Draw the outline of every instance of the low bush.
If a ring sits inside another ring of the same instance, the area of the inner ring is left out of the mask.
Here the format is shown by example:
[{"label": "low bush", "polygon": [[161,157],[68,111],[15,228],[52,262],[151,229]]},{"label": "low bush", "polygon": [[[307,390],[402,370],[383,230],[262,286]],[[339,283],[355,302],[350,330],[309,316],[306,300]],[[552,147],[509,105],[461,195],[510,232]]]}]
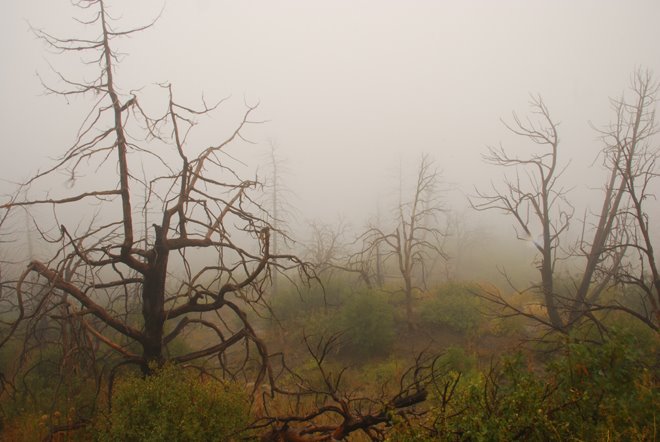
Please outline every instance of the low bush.
[{"label": "low bush", "polygon": [[274,293],[269,301],[274,315],[279,321],[295,321],[301,318],[305,318],[308,314],[321,312],[338,307],[341,303],[342,299],[348,295],[346,293],[350,285],[340,280],[338,281],[330,280],[332,281],[323,281],[323,285],[315,283],[305,286],[295,286],[292,284],[284,284],[277,293]]},{"label": "low bush", "polygon": [[393,307],[389,303],[385,295],[373,291],[363,291],[352,295],[346,302],[341,311],[340,328],[344,333],[344,350],[356,355],[370,356],[386,354],[391,348],[394,342],[395,334],[395,327]]},{"label": "low bush", "polygon": [[657,440],[658,388],[658,345],[638,340],[635,335],[613,332],[605,343],[599,344],[570,341],[566,342],[560,354],[542,370],[534,366],[533,362],[521,354],[506,356],[488,370],[476,376],[463,377],[449,403],[439,403],[437,399],[430,401],[430,412],[423,416],[424,422],[406,423],[396,426],[389,439],[393,442],[444,440],[496,441],[513,440],[552,441],[579,440],[587,441],[618,440],[648,441]]},{"label": "low bush", "polygon": [[111,412],[107,416],[99,417],[96,427],[96,439],[100,441],[152,442],[163,441],[230,441],[235,439],[238,432],[246,427],[249,417],[249,402],[246,393],[236,385],[209,378],[202,379],[193,373],[174,366],[165,366],[154,374],[145,378],[132,376],[120,380],[114,389]]},{"label": "low bush", "polygon": [[444,354],[441,355],[438,361],[445,369],[463,373],[468,373],[477,369],[477,359],[476,355],[468,353],[463,347],[451,346],[445,350]]},{"label": "low bush", "polygon": [[604,343],[597,345],[581,342],[569,342],[565,347],[564,354],[549,366],[551,373],[561,387],[558,392],[560,402],[575,403],[576,406],[556,410],[555,418],[563,424],[571,434],[581,438],[595,437],[601,440],[654,440],[657,436],[656,424],[660,401],[658,390],[658,340],[652,341],[633,334],[614,329]]},{"label": "low bush", "polygon": [[480,303],[480,299],[474,294],[477,287],[470,284],[448,283],[439,287],[432,298],[423,302],[421,306],[421,320],[425,325],[444,327],[456,332],[467,333],[475,331],[485,319],[479,309]]}]

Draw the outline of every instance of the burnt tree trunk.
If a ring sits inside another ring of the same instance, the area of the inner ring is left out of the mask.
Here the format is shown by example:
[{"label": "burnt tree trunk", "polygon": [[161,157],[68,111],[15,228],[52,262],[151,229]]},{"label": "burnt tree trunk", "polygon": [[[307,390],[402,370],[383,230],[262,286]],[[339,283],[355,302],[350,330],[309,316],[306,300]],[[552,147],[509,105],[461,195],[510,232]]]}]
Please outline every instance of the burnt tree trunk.
[{"label": "burnt tree trunk", "polygon": [[161,227],[154,225],[155,231],[155,243],[150,256],[148,269],[145,273],[142,296],[142,313],[144,320],[143,361],[142,371],[147,374],[151,371],[150,364],[162,365],[164,360],[163,353],[163,336],[165,315],[164,314],[165,286],[169,251],[166,246]]}]

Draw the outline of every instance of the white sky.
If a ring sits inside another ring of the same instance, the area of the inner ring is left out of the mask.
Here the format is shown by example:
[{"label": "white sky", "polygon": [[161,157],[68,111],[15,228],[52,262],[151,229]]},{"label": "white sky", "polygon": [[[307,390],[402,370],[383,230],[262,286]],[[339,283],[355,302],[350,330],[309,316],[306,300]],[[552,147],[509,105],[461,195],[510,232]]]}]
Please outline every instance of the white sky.
[{"label": "white sky", "polygon": [[[284,179],[297,195],[295,201],[301,220],[320,219],[331,222],[341,216],[359,226],[397,191],[399,164],[412,175],[421,152],[432,154],[447,180],[458,188],[449,200],[458,211],[467,205],[460,195],[501,176],[501,171],[482,165],[481,156],[487,145],[514,142],[499,121],[514,110],[525,115],[529,93],[540,93],[560,126],[562,159],[572,161],[567,177],[576,185],[576,195],[603,182],[600,169],[587,170],[599,148],[589,121],[601,126],[610,120],[608,97],[622,94],[635,67],[646,67],[660,75],[660,1],[563,1],[415,1],[373,0],[351,1],[265,1],[169,0],[155,27],[122,43],[126,55],[118,69],[120,85],[126,90],[171,81],[182,100],[193,104],[202,94],[212,100],[232,95],[232,103],[216,117],[219,132],[236,117],[243,100],[260,103],[259,117],[270,121],[251,134],[258,147],[243,146],[232,154],[253,163],[263,161],[269,138],[276,141],[291,173]],[[2,159],[0,172],[6,181],[25,178],[70,146],[88,103],[43,95],[36,71],[48,76],[48,63],[75,76],[80,67],[51,53],[29,32],[27,22],[61,36],[78,29],[70,17],[71,9],[67,0],[3,0],[0,6],[0,124]],[[108,1],[115,16],[122,16],[128,25],[146,23],[160,11],[163,1]],[[9,194],[13,186],[2,182],[0,193]]]}]

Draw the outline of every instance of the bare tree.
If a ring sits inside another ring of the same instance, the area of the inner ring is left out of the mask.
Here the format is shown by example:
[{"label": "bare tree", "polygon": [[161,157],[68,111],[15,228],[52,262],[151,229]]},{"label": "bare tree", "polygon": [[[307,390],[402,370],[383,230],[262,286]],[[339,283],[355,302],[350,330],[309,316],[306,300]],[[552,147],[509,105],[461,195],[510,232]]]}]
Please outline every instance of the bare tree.
[{"label": "bare tree", "polygon": [[[205,360],[215,361],[230,373],[245,372],[246,363],[256,360],[259,368],[254,373],[259,384],[269,372],[267,349],[252,328],[245,310],[258,305],[274,266],[302,268],[296,256],[278,255],[271,250],[271,225],[251,193],[258,183],[240,178],[225,151],[233,144],[243,141],[246,128],[259,122],[252,118],[257,106],[249,106],[226,138],[202,148],[189,142],[190,129],[203,118],[208,118],[221,103],[191,107],[175,101],[172,85],[161,85],[168,102],[162,114],[153,118],[144,111],[138,93],[126,95],[118,85],[118,54],[114,49],[115,41],[150,27],[124,30],[111,18],[103,0],[93,0],[77,3],[86,16],[79,20],[98,31],[97,39],[57,37],[38,29],[35,34],[58,52],[81,54],[86,62],[98,68],[96,78],[78,81],[56,71],[64,88],[47,87],[50,92],[64,96],[94,97],[94,104],[74,143],[51,167],[34,175],[1,207],[3,219],[20,208],[34,213],[33,221],[51,255],[45,259],[33,259],[17,281],[15,303],[20,312],[30,308],[32,316],[49,315],[57,305],[59,318],[76,318],[89,336],[114,352],[123,363],[138,364],[145,373],[169,359],[177,363]],[[169,358],[167,347],[191,329],[202,329],[214,339],[207,345]],[[31,197],[64,171],[69,177],[69,188],[65,195]],[[233,364],[226,351],[243,342],[244,354]],[[85,228],[76,227],[69,214],[92,220]],[[140,163],[150,175],[139,178]],[[51,217],[43,217],[40,208],[50,208]],[[38,286],[38,290],[25,290],[28,283]],[[84,179],[90,172],[95,179]]]},{"label": "bare tree", "polygon": [[461,276],[461,270],[464,266],[465,260],[464,256],[468,250],[476,244],[477,240],[476,230],[470,228],[465,213],[450,213],[447,217],[444,249],[451,255],[444,262],[444,270],[445,278],[450,281],[465,279]]},{"label": "bare tree", "polygon": [[344,223],[340,220],[335,226],[328,224],[314,221],[309,223],[311,236],[305,247],[305,256],[308,261],[314,265],[319,275],[332,270],[340,259],[341,256],[345,254],[344,245],[342,240],[346,227]]},{"label": "bare tree", "polygon": [[401,200],[396,210],[394,231],[388,231],[376,226],[371,226],[362,236],[365,245],[364,252],[383,254],[383,262],[393,258],[396,262],[398,271],[403,281],[403,290],[406,302],[406,316],[409,327],[413,328],[413,295],[417,287],[414,280],[416,272],[420,272],[422,281],[425,281],[426,261],[433,255],[446,256],[440,247],[443,232],[437,227],[438,217],[442,210],[437,193],[439,174],[430,158],[425,155],[421,159],[418,170],[416,182],[411,199],[407,201]]},{"label": "bare tree", "polygon": [[[294,215],[294,211],[287,198],[292,192],[287,188],[283,178],[288,171],[287,170],[285,161],[278,152],[278,148],[277,143],[273,140],[269,140],[269,150],[267,162],[268,173],[264,182],[265,196],[268,199],[264,206],[269,211],[265,214],[269,217],[272,228],[271,237],[271,248],[274,255],[279,254],[282,245],[286,246],[286,243],[291,239],[287,233],[286,220],[291,219]],[[275,272],[272,277],[272,293],[277,295],[278,289],[278,278]]]},{"label": "bare tree", "polygon": [[[537,120],[521,120],[514,112],[512,125],[504,124],[511,132],[528,140],[542,149],[522,158],[508,154],[503,148],[490,148],[485,161],[497,166],[515,169],[513,178],[505,177],[502,189],[494,186],[491,192],[477,191],[477,197],[471,200],[472,207],[478,210],[499,210],[513,217],[518,239],[532,242],[539,254],[538,267],[542,283],[531,288],[541,292],[548,319],[527,313],[511,305],[498,293],[492,294],[491,299],[505,308],[532,318],[565,333],[587,316],[599,324],[593,315],[594,311],[603,309],[600,299],[602,292],[616,281],[616,276],[621,274],[622,264],[628,248],[630,234],[626,219],[627,172],[622,167],[627,156],[634,156],[638,145],[652,134],[644,116],[648,119],[652,101],[646,96],[630,106],[621,100],[617,102],[617,123],[602,135],[606,143],[603,152],[609,175],[604,187],[601,208],[591,225],[585,218],[582,225],[582,233],[572,253],[564,252],[570,248],[564,236],[575,213],[560,179],[565,168],[559,165],[559,140],[557,127],[541,97],[533,97],[531,103],[532,113],[538,116]],[[557,262],[572,255],[577,256],[584,263],[578,278],[568,287],[557,288]],[[632,153],[625,153],[628,148]]]},{"label": "bare tree", "polygon": [[656,199],[653,183],[658,176],[658,159],[660,155],[660,147],[655,137],[658,133],[658,128],[655,118],[656,97],[659,85],[650,72],[639,69],[633,74],[630,87],[632,98],[623,97],[610,101],[616,117],[614,123],[607,128],[600,131],[605,145],[604,156],[608,168],[620,175],[626,194],[625,206],[621,209],[620,223],[626,226],[626,232],[620,246],[622,250],[627,249],[628,253],[616,276],[617,280],[640,289],[642,294],[643,312],[633,311],[619,304],[617,306],[636,316],[653,328],[657,328],[660,323],[660,274],[653,246],[653,238],[649,216],[648,204]]},{"label": "bare tree", "polygon": [[[524,137],[545,150],[524,158],[512,157],[502,148],[491,147],[484,158],[488,163],[500,166],[516,168],[515,178],[505,178],[503,191],[495,188],[491,194],[478,191],[478,203],[470,202],[476,210],[486,210],[497,209],[511,215],[515,220],[517,237],[522,240],[531,241],[540,254],[539,270],[541,275],[541,288],[551,324],[558,328],[563,328],[553,278],[560,236],[568,227],[573,211],[566,201],[564,190],[557,181],[564,170],[558,165],[558,147],[559,141],[556,124],[552,120],[548,110],[540,97],[535,97],[531,101],[532,112],[539,116],[539,121],[523,121],[514,113],[514,125],[504,124],[514,134]],[[524,169],[522,178],[520,169]]]},{"label": "bare tree", "polygon": [[317,222],[310,222],[311,236],[305,248],[305,260],[314,265],[316,275],[327,281],[334,277],[337,271],[343,273],[356,274],[369,290],[376,284],[381,287],[378,271],[378,255],[372,250],[362,248],[354,253],[355,242],[348,242],[344,239],[347,234],[348,226],[340,219],[336,225]]}]

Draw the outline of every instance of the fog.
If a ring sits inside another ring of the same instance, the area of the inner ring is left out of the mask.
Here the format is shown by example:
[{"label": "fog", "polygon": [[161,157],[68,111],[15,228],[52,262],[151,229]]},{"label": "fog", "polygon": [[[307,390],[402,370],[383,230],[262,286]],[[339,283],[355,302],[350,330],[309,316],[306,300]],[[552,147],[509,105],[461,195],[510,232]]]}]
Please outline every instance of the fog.
[{"label": "fog", "polygon": [[[230,152],[264,177],[271,142],[278,146],[277,152],[287,171],[282,178],[291,192],[289,202],[295,215],[294,229],[316,219],[331,223],[342,218],[359,229],[378,211],[389,211],[400,186],[400,176],[411,180],[422,152],[430,154],[443,174],[446,207],[473,219],[472,224],[495,226],[510,235],[510,221],[497,220],[494,212],[478,216],[468,209],[467,196],[500,180],[503,172],[483,163],[481,156],[489,145],[523,147],[522,141],[508,133],[500,120],[510,121],[511,111],[526,116],[530,94],[541,94],[560,129],[560,162],[570,163],[565,178],[573,199],[583,208],[606,177],[595,160],[601,146],[590,124],[599,128],[613,119],[607,97],[618,97],[627,88],[631,74],[638,66],[659,73],[660,2],[654,1],[331,1],[146,1],[112,1],[110,12],[128,27],[147,23],[159,16],[153,27],[121,42],[122,57],[117,80],[124,92],[142,88],[142,95],[157,97],[157,83],[171,82],[180,101],[192,104],[231,97],[208,124],[202,125],[200,140],[220,139],[239,117],[244,103],[259,104],[258,118],[266,122],[248,132],[254,144],[240,143]],[[4,1],[0,7],[0,128],[2,132],[1,193],[6,196],[16,188],[13,183],[27,178],[71,145],[92,101],[45,94],[37,73],[50,85],[58,83],[50,67],[69,75],[84,74],[79,59],[59,57],[45,48],[29,29],[30,25],[60,36],[80,35],[82,27],[70,18],[74,10],[66,0]],[[66,190],[66,176],[51,191]]]}]

